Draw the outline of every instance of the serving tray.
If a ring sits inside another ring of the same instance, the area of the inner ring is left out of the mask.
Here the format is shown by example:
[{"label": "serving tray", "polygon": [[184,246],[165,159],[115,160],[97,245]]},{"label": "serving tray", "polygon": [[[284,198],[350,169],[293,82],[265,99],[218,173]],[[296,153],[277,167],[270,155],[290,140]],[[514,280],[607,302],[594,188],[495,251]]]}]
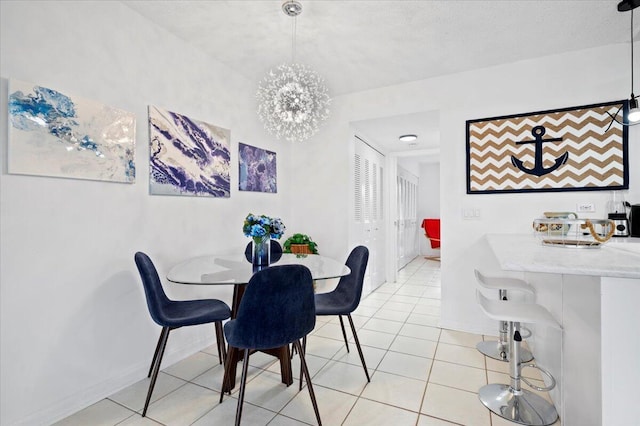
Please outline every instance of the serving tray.
[{"label": "serving tray", "polygon": [[609,241],[613,234],[615,229],[613,221],[602,219],[577,219],[555,218],[538,218],[533,221],[533,226],[534,234],[543,245],[559,247],[578,248],[597,248]]}]

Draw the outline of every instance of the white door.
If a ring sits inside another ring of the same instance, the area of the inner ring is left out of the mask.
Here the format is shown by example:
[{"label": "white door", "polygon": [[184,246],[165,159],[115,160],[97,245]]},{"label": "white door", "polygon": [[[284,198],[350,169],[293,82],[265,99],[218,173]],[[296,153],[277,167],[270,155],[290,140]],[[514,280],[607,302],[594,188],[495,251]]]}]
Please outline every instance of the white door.
[{"label": "white door", "polygon": [[384,267],[385,259],[383,203],[384,199],[383,188],[384,156],[356,137],[353,164],[353,216],[351,220],[351,246],[363,245],[369,248],[369,260],[364,285],[363,294],[367,294],[383,283],[385,279],[385,272]]},{"label": "white door", "polygon": [[418,255],[417,234],[417,199],[418,177],[398,166],[397,177],[397,224],[398,257],[397,262],[398,268],[402,268]]}]

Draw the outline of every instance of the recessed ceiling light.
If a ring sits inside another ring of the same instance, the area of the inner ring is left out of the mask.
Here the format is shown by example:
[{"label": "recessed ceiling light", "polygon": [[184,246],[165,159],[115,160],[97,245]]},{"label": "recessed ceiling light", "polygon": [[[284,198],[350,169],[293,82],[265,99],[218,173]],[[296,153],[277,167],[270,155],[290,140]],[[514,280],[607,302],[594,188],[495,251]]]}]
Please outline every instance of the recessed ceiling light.
[{"label": "recessed ceiling light", "polygon": [[417,135],[413,134],[407,134],[399,136],[399,140],[402,142],[412,142],[416,140],[417,139]]}]

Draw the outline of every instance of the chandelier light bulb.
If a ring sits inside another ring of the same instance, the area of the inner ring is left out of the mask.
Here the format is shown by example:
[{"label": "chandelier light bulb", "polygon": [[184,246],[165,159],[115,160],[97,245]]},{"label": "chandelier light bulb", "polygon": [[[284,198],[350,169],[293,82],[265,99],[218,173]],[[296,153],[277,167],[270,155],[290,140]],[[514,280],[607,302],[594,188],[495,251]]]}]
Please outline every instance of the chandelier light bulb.
[{"label": "chandelier light bulb", "polygon": [[302,141],[314,135],[319,129],[320,124],[328,118],[330,98],[322,78],[302,64],[293,64],[282,64],[273,71],[260,83],[257,94],[258,104],[258,116],[267,131],[279,139],[283,138],[289,141]]},{"label": "chandelier light bulb", "polygon": [[635,97],[632,92],[629,102],[629,110],[627,118],[630,123],[635,123],[640,121],[640,108],[638,105],[638,101],[636,97]]}]

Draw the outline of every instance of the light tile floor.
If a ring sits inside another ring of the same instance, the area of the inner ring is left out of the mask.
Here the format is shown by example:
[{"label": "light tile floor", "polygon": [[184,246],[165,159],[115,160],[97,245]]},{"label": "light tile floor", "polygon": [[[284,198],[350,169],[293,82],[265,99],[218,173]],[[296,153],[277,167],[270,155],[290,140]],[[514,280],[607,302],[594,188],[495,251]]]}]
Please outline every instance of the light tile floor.
[{"label": "light tile floor", "polygon": [[[372,380],[368,384],[354,344],[346,351],[337,317],[318,317],[316,327],[308,339],[307,360],[323,423],[327,425],[363,425],[424,426],[461,425],[498,426],[515,425],[489,412],[478,399],[477,390],[489,382],[509,383],[507,363],[486,359],[474,347],[484,336],[438,328],[440,309],[440,278],[439,263],[418,257],[400,271],[398,283],[385,284],[362,300],[359,307],[352,315]],[[167,368],[160,373],[146,418],[140,416],[150,379],[143,380],[61,421],[56,425],[169,425],[229,425],[234,423],[237,400],[237,389],[220,404],[219,397],[223,368],[219,364],[215,345]],[[299,393],[297,378],[289,388],[280,383],[279,364],[268,355],[257,353],[251,356],[242,421],[243,425],[287,426],[317,424],[306,387]],[[296,356],[293,360],[294,376],[298,376],[300,359]],[[534,369],[526,369],[523,374],[537,374]],[[543,385],[538,374],[533,382]]]}]

